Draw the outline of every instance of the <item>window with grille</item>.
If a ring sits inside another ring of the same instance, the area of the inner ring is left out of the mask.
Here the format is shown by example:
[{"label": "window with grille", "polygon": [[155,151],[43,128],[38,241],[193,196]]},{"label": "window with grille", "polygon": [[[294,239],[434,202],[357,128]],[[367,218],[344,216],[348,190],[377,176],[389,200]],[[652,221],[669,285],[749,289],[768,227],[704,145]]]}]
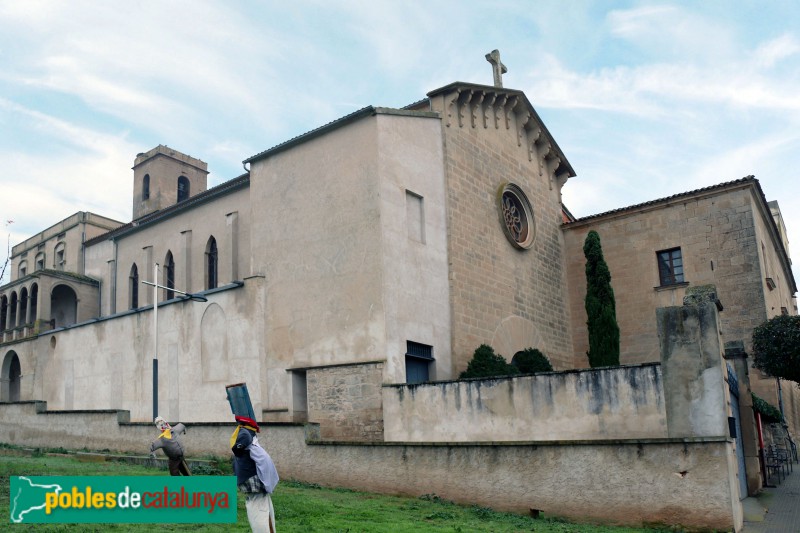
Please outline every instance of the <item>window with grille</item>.
[{"label": "window with grille", "polygon": [[429,370],[430,364],[434,361],[433,356],[433,350],[432,346],[427,345],[411,341],[407,341],[407,350],[405,355],[406,369],[406,382],[411,384],[425,382],[430,380]]},{"label": "window with grille", "polygon": [[678,284],[684,282],[684,273],[683,262],[680,247],[668,250],[660,251],[656,252],[658,264],[660,283],[662,286]]}]

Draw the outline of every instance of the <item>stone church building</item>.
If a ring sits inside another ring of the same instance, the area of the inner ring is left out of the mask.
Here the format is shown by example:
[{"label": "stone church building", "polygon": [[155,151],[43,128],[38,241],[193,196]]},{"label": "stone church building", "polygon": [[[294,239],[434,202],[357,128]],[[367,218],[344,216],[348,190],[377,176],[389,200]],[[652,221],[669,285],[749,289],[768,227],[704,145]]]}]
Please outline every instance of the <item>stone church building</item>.
[{"label": "stone church building", "polygon": [[[757,180],[750,176],[660,199],[576,220],[562,204],[561,189],[576,172],[524,93],[511,89],[457,82],[430,92],[426,98],[401,109],[367,107],[245,159],[245,173],[208,189],[206,163],[162,144],[136,156],[133,167],[132,221],[124,222],[81,211],[13,247],[11,281],[0,289],[1,401],[44,400],[51,410],[126,409],[134,422],[152,420],[153,359],[158,359],[158,412],[167,419],[188,422],[230,421],[224,385],[246,381],[256,410],[265,422],[318,422],[323,439],[382,441],[387,423],[383,402],[389,385],[455,381],[479,345],[488,344],[508,359],[528,347],[538,348],[559,371],[588,368],[583,243],[590,229],[599,232],[615,290],[623,365],[646,365],[660,361],[656,308],[681,305],[687,288],[714,284],[720,305],[720,332],[723,342],[742,341],[747,352],[753,327],[779,313],[797,314],[787,236],[777,203],[767,201]],[[751,370],[750,381],[756,394],[784,410],[792,433],[800,435],[800,403],[797,388]],[[184,293],[200,295],[207,301],[187,298]]]}]

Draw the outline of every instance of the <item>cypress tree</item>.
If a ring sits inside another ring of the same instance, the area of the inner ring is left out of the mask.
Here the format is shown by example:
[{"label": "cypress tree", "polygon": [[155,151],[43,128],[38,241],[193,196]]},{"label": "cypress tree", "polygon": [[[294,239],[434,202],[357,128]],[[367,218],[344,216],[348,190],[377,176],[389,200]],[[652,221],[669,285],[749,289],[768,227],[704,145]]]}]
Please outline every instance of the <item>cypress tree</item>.
[{"label": "cypress tree", "polygon": [[599,234],[595,231],[589,231],[584,244],[584,252],[586,259],[586,268],[587,291],[585,299],[585,306],[587,317],[589,348],[587,354],[591,368],[607,366],[619,365],[619,328],[616,320],[615,301],[609,268],[603,257]]}]

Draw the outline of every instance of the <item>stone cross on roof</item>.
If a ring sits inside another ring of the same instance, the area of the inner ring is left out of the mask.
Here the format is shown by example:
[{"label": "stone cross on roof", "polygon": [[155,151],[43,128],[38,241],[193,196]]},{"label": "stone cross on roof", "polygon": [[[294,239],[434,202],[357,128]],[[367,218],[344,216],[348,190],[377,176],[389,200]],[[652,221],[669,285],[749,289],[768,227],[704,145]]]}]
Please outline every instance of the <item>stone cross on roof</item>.
[{"label": "stone cross on roof", "polygon": [[506,73],[507,69],[505,65],[501,62],[499,50],[496,49],[491,52],[485,56],[486,60],[491,63],[493,68],[494,82],[494,86],[501,88],[503,87],[502,78],[502,74]]}]

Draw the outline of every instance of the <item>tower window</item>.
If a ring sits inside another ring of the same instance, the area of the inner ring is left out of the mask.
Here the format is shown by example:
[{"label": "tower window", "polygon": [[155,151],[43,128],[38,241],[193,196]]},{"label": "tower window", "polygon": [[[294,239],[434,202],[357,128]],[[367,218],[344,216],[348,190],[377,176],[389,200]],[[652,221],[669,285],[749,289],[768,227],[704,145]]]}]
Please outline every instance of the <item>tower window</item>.
[{"label": "tower window", "polygon": [[187,200],[190,194],[190,184],[189,180],[185,176],[181,176],[178,180],[177,198],[177,202],[181,202]]},{"label": "tower window", "polygon": [[149,199],[150,195],[150,178],[149,174],[145,174],[143,181],[142,200],[145,200]]}]

